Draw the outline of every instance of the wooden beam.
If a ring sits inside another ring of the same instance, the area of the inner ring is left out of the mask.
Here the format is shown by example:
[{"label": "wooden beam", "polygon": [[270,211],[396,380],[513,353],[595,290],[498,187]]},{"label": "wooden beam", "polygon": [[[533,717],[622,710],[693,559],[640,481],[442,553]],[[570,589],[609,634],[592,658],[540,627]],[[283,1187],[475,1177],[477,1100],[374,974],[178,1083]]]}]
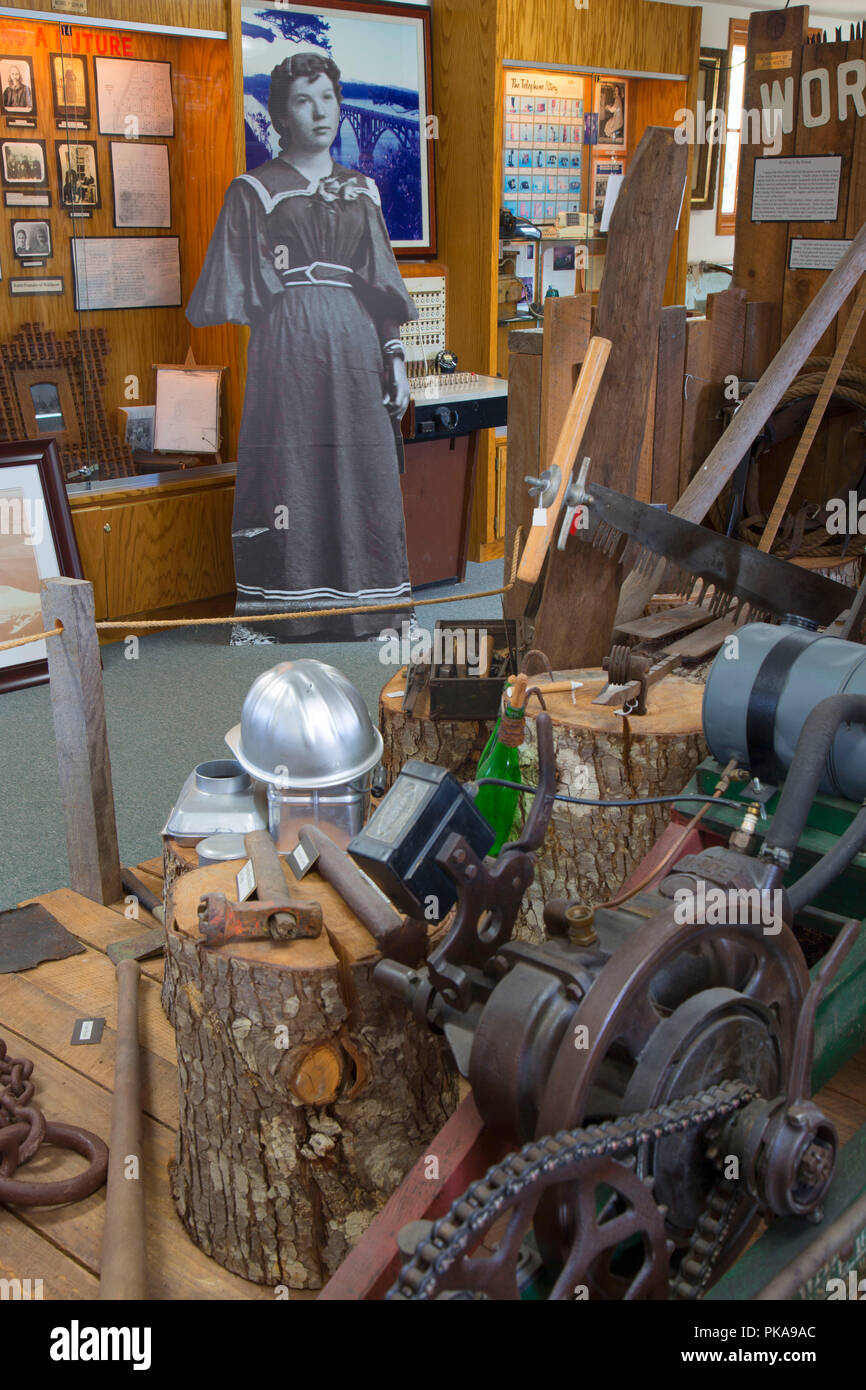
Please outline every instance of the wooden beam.
[{"label": "wooden beam", "polygon": [[42,580],[42,611],[46,630],[62,622],[63,635],[47,640],[49,679],[71,886],[76,892],[106,905],[123,897],[105,714],[100,655],[95,625],[93,588],[87,581],[59,577]]}]

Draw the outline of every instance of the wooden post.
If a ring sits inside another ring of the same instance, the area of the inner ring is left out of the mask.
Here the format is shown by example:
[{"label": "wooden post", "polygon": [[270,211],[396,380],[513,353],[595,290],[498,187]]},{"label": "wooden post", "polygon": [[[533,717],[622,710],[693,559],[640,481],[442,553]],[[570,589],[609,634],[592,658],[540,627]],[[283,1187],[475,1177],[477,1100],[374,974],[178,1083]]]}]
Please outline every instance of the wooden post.
[{"label": "wooden post", "polygon": [[85,581],[60,577],[42,581],[42,612],[46,630],[62,622],[63,635],[47,639],[50,692],[55,730],[71,889],[105,905],[123,897],[107,736],[101,670],[92,585]]}]

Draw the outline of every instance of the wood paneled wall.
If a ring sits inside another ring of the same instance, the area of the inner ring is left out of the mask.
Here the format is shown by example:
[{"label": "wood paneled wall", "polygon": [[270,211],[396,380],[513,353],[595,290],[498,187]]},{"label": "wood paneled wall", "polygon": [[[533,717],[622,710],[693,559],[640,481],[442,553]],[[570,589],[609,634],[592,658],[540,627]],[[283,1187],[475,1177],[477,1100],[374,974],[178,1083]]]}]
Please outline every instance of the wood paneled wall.
[{"label": "wood paneled wall", "polygon": [[[87,18],[143,23],[225,32],[228,28],[228,0],[88,0]],[[50,0],[3,0],[3,6],[28,10],[43,10],[56,21],[75,22],[75,16],[59,15],[51,9]]]},{"label": "wood paneled wall", "polygon": [[[168,145],[172,196],[171,229],[115,230],[109,144],[115,138],[98,134],[92,57],[87,57],[91,99],[91,122],[77,137],[97,144],[101,205],[88,220],[76,223],[60,205],[55,146],[66,134],[56,123],[51,95],[49,55],[74,45],[76,34],[89,36],[93,49],[100,30],[77,25],[69,16],[74,38],[61,41],[59,24],[67,19],[48,10],[45,2],[26,6],[47,10],[45,23],[0,15],[0,53],[20,52],[33,60],[38,102],[38,126],[32,136],[45,140],[52,201],[51,209],[4,209],[0,222],[0,257],[6,282],[1,284],[3,334],[10,335],[25,321],[38,321],[61,337],[77,327],[71,245],[72,236],[179,236],[184,306],[198,276],[226,186],[236,172],[232,107],[232,54],[230,42],[127,30],[130,51],[135,58],[171,61],[175,111],[175,137],[144,142]],[[117,407],[137,403],[124,397],[124,382],[132,374],[140,380],[139,404],[153,403],[153,363],[182,362],[190,345],[200,363],[227,365],[223,401],[223,455],[234,458],[242,392],[238,331],[231,326],[194,330],[181,308],[86,313],[80,322],[105,329],[111,347],[103,396],[110,426],[115,427]],[[229,0],[89,0],[88,17],[104,17],[111,33],[113,19],[228,31]],[[17,269],[12,254],[10,225],[14,217],[43,218],[51,223],[53,255],[42,271]],[[63,297],[10,298],[8,279],[38,275],[63,275],[66,287]],[[5,138],[27,138],[31,131],[4,128]],[[48,45],[36,44],[40,28]]]}]

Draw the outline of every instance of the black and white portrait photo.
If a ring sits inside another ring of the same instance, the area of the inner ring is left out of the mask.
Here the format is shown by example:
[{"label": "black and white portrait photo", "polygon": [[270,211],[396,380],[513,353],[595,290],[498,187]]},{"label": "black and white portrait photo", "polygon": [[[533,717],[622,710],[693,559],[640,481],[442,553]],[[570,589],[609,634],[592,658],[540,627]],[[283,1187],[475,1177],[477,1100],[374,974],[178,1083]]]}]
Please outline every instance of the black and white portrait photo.
[{"label": "black and white portrait photo", "polygon": [[598,84],[597,106],[598,120],[598,145],[602,147],[617,148],[626,148],[626,85],[625,81],[601,80]]},{"label": "black and white portrait photo", "polygon": [[50,225],[45,220],[28,219],[24,220],[13,220],[11,227],[14,256],[19,259],[29,259],[33,258],[44,259],[51,257],[52,247]]},{"label": "black and white portrait photo", "polygon": [[52,90],[55,114],[58,123],[73,121],[77,124],[90,124],[90,91],[86,58],[55,53],[51,55]]},{"label": "black and white portrait photo", "polygon": [[99,186],[96,146],[93,142],[68,142],[64,140],[56,142],[61,203],[64,208],[96,209],[101,205]]},{"label": "black and white portrait photo", "polygon": [[[266,106],[281,153],[231,182],[186,314],[192,325],[243,324],[251,327],[232,528],[239,618],[232,641],[354,640],[377,635],[406,610],[342,614],[340,610],[409,600],[410,589],[401,488],[402,448],[399,421],[411,399],[399,327],[418,316],[395,261],[374,178],[336,163],[330,152],[341,120],[341,73],[326,49],[301,44],[271,72]],[[337,609],[330,615],[246,626],[242,616],[319,609]]]},{"label": "black and white portrait photo", "polygon": [[7,118],[22,117],[34,118],[35,114],[34,86],[31,59],[0,57],[0,100],[4,114]]},{"label": "black and white portrait photo", "polygon": [[47,183],[44,141],[7,140],[0,143],[0,171],[4,185],[8,187],[21,186],[45,187]]}]

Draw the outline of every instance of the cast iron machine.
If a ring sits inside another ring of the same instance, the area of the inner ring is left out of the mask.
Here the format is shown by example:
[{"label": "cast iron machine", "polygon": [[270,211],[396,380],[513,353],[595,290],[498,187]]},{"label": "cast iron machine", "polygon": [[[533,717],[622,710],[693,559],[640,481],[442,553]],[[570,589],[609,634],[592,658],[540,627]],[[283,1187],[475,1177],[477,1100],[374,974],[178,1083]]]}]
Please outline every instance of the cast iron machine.
[{"label": "cast iron machine", "polygon": [[[655,890],[588,915],[575,903],[547,903],[547,940],[537,945],[512,939],[514,923],[549,821],[556,787],[549,716],[538,714],[539,785],[520,839],[486,862],[464,813],[458,831],[438,814],[432,839],[413,821],[416,869],[423,858],[453,885],[457,906],[451,927],[422,968],[382,960],[375,977],[446,1037],[486,1125],[517,1146],[434,1223],[426,1224],[389,1297],[427,1300],[444,1294],[517,1299],[519,1253],[529,1231],[535,1235],[553,1298],[699,1298],[735,1260],[761,1220],[795,1216],[819,1223],[837,1157],[837,1132],[811,1096],[816,1013],[823,994],[858,937],[859,921],[835,918],[836,936],[811,976],[794,928],[795,918],[839,876],[866,841],[866,811],[850,807],[849,827],[801,879],[785,886],[815,796],[837,791],[840,766],[849,796],[866,797],[855,770],[866,756],[866,689],[850,673],[866,663],[863,647],[812,633],[757,624],[741,629],[741,661],[718,657],[708,680],[704,709],[705,733],[716,758],[776,779],[743,789],[742,812],[773,795],[775,810],[762,835],[738,835],[736,850],[721,841],[675,862]],[[404,837],[415,800],[399,789],[409,764],[352,850],[375,878],[377,841],[385,859]],[[826,644],[798,703],[790,667],[816,640]],[[407,906],[413,902],[412,874],[401,869]],[[495,1241],[494,1253],[474,1254],[484,1238]],[[860,1026],[849,1052],[865,1040]]]}]

